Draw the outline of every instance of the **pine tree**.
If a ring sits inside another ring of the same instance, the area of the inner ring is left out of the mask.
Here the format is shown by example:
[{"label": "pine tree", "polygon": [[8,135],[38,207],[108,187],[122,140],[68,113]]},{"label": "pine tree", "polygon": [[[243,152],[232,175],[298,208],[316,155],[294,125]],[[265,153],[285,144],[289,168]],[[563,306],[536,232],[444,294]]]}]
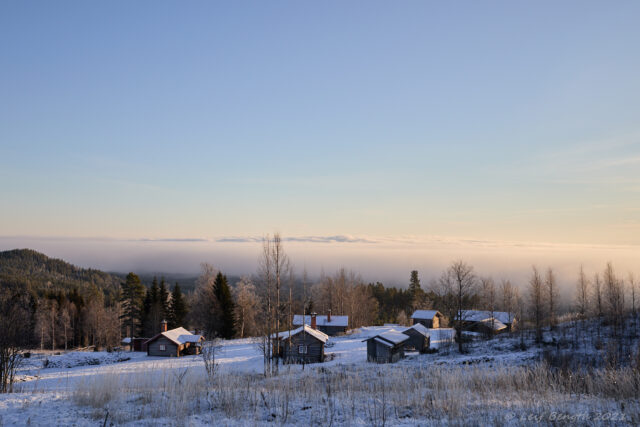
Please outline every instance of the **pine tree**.
[{"label": "pine tree", "polygon": [[215,295],[218,301],[221,312],[221,324],[218,330],[218,333],[222,338],[229,339],[234,337],[235,333],[234,303],[232,297],[228,284],[227,277],[220,272],[216,276],[214,287]]},{"label": "pine tree", "polygon": [[172,291],[170,305],[169,304],[170,313],[168,321],[171,329],[179,327],[184,325],[185,320],[188,313],[188,309],[186,301],[178,283],[176,283]]},{"label": "pine tree", "polygon": [[139,331],[139,326],[142,322],[143,310],[143,304],[145,296],[145,288],[140,279],[137,275],[131,272],[126,277],[126,282],[121,284],[122,288],[122,293],[123,313],[122,317],[125,321],[125,325],[129,327],[130,336],[135,337]]}]

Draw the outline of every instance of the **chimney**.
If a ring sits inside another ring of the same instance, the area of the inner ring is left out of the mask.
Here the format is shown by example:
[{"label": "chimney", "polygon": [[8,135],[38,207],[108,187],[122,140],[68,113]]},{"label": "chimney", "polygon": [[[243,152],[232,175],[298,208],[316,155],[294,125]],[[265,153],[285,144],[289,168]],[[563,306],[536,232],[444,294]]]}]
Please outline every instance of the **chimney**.
[{"label": "chimney", "polygon": [[316,313],[314,312],[315,313],[311,313],[311,325],[310,325],[312,329],[316,330],[317,328],[316,317]]},{"label": "chimney", "polygon": [[329,308],[327,316],[327,321],[328,323],[331,322],[331,311]]},{"label": "chimney", "polygon": [[163,332],[167,332],[167,321],[165,320],[164,319],[161,323],[161,333]]}]

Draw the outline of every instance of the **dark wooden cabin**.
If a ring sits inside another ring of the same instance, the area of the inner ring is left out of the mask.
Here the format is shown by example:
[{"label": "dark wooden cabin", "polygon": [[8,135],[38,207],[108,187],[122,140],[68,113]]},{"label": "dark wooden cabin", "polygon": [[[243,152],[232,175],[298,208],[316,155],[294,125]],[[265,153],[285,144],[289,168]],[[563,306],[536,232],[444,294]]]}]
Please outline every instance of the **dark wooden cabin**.
[{"label": "dark wooden cabin", "polygon": [[421,353],[425,352],[429,349],[430,345],[430,335],[429,330],[419,323],[418,323],[401,332],[410,337],[405,343],[405,349],[417,351]]},{"label": "dark wooden cabin", "polygon": [[162,322],[162,332],[153,337],[146,342],[147,352],[148,356],[179,357],[185,355],[194,355],[200,353],[201,343],[205,339],[200,335],[195,335],[181,327],[166,331],[166,322]]},{"label": "dark wooden cabin", "polygon": [[309,325],[314,329],[318,330],[329,336],[334,336],[345,333],[348,328],[348,323],[349,319],[348,316],[332,316],[330,309],[327,315],[317,315],[313,313],[310,315],[294,315],[292,324],[295,326]]},{"label": "dark wooden cabin", "polygon": [[324,361],[324,348],[329,336],[324,333],[314,329],[307,325],[304,325],[292,331],[285,331],[278,334],[280,353],[283,358],[285,363],[295,363],[300,364],[305,363],[319,363]]},{"label": "dark wooden cabin", "polygon": [[430,329],[434,329],[439,328],[444,326],[444,315],[436,310],[416,310],[411,317],[414,325],[417,324],[422,324],[426,328]]},{"label": "dark wooden cabin", "polygon": [[400,332],[390,331],[372,337],[366,340],[367,344],[367,359],[369,362],[382,363],[394,363],[403,358],[404,358],[404,349],[406,341],[410,339],[410,337]]}]

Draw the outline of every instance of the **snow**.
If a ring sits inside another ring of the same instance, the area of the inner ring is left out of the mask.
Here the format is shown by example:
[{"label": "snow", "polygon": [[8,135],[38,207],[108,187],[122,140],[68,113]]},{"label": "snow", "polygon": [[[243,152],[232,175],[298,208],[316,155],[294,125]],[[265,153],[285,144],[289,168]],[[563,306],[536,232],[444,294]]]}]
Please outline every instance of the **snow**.
[{"label": "snow", "polygon": [[410,337],[400,332],[392,331],[390,331],[377,335],[381,338],[394,344],[399,344],[409,339]]},{"label": "snow", "polygon": [[[316,315],[316,326],[331,326],[348,327],[348,316],[331,316],[331,320],[329,323],[327,315]],[[293,325],[298,326],[305,324],[310,324],[312,323],[310,315],[305,315],[303,321],[303,315],[294,315],[293,320]]]},{"label": "snow", "polygon": [[[85,384],[113,381],[118,385],[114,388],[130,394],[126,389],[134,381],[147,378],[162,383],[164,378],[177,378],[185,373],[196,378],[206,377],[203,360],[200,356],[187,356],[179,358],[150,357],[142,352],[91,352],[73,351],[56,355],[46,352],[34,352],[18,373],[17,393],[0,395],[0,425],[71,425],[84,426],[101,424],[105,416],[105,409],[127,415],[113,421],[117,425],[275,425],[269,417],[236,419],[205,407],[178,421],[152,414],[137,396],[118,401],[118,407],[93,407],[81,405],[74,400],[74,393]],[[367,379],[388,378],[385,372],[408,372],[409,377],[439,366],[445,369],[469,368],[489,372],[506,367],[528,366],[540,360],[541,348],[519,348],[519,334],[501,334],[489,340],[478,340],[465,344],[470,353],[459,354],[453,344],[455,332],[452,328],[426,329],[431,338],[431,348],[438,351],[431,354],[408,352],[406,357],[392,366],[381,367],[366,361],[366,339],[378,338],[384,341],[396,337],[393,343],[405,336],[402,331],[408,329],[395,325],[358,328],[340,337],[332,337],[326,341],[327,362],[307,365],[305,369],[299,365],[286,365],[281,368],[282,376],[290,375],[293,382],[301,375],[316,375],[320,378],[337,374],[350,375],[353,371]],[[263,376],[263,358],[259,346],[261,338],[222,340],[216,358],[218,375],[246,375],[246,384],[252,384]],[[284,424],[318,425],[323,423],[310,421],[309,412],[323,408],[318,404],[294,399],[291,403],[294,416]],[[561,407],[577,412],[592,404],[600,410],[606,409],[607,402],[590,397],[572,400],[570,396],[567,405]],[[442,425],[438,420],[427,421],[409,412],[406,419],[399,416],[389,421],[388,425]],[[486,420],[469,418],[469,424],[490,424],[515,425],[522,424],[517,417],[506,423],[500,418]],[[522,404],[502,399],[503,413],[522,415]],[[373,423],[361,414],[353,424],[365,425]],[[477,414],[478,408],[470,406],[470,416]],[[397,407],[398,411],[412,411],[403,407]]]}]

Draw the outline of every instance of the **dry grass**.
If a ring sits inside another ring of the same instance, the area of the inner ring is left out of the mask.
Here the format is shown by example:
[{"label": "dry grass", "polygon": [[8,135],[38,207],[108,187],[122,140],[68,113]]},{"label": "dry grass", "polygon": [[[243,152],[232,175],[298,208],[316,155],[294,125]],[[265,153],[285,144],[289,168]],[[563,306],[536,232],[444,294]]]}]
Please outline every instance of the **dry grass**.
[{"label": "dry grass", "polygon": [[403,422],[471,424],[503,424],[510,418],[534,415],[548,419],[551,413],[618,412],[631,421],[640,421],[640,406],[636,398],[640,393],[640,371],[633,368],[595,370],[579,375],[549,369],[546,365],[490,369],[486,367],[437,367],[397,365],[380,366],[367,364],[359,366],[342,366],[286,372],[276,378],[265,378],[259,375],[237,374],[220,375],[210,381],[203,370],[155,372],[151,375],[109,375],[97,376],[80,383],[74,393],[74,399],[77,404],[103,410],[95,412],[97,418],[108,409],[116,422],[153,418],[167,418],[180,425],[192,415],[201,414],[242,422],[255,423],[269,422],[319,425],[350,424],[382,425]]}]

